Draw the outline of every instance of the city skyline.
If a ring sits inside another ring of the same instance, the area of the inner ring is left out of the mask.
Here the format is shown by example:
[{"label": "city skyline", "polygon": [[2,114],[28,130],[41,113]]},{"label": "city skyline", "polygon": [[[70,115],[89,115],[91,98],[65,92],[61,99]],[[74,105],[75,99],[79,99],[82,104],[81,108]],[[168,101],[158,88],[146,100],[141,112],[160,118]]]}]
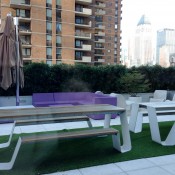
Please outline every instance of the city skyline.
[{"label": "city skyline", "polygon": [[157,1],[149,0],[131,0],[133,1],[127,0],[123,0],[123,5],[122,12],[123,10],[122,17],[121,27],[122,29],[122,48],[127,47],[127,42],[130,36],[133,36],[135,32],[138,23],[142,15],[145,14],[149,18],[156,38],[156,32],[161,29],[168,28],[175,29],[175,21],[173,24],[173,20],[172,16],[174,8],[175,2],[174,0],[161,0]]}]

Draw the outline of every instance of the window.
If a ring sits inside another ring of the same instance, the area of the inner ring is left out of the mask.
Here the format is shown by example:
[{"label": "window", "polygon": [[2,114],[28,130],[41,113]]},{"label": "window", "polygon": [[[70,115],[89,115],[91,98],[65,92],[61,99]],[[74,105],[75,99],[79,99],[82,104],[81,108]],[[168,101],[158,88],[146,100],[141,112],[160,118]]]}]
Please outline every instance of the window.
[{"label": "window", "polygon": [[52,48],[51,47],[47,47],[46,51],[47,59],[52,59]]},{"label": "window", "polygon": [[28,10],[16,9],[16,16],[19,17],[30,18],[30,11]]},{"label": "window", "polygon": [[57,56],[61,56],[61,49],[60,48],[56,48],[56,54]]},{"label": "window", "polygon": [[52,20],[52,10],[50,9],[46,9],[47,20]]},{"label": "window", "polygon": [[75,19],[75,23],[78,24],[83,24],[84,22],[84,18],[80,17],[76,17]]},{"label": "window", "polygon": [[61,5],[61,0],[56,0],[56,5]]},{"label": "window", "polygon": [[48,35],[47,33],[46,38],[47,46],[51,46],[52,44],[52,35]]},{"label": "window", "polygon": [[75,58],[80,60],[81,58],[82,60],[83,52],[76,51],[75,54]]},{"label": "window", "polygon": [[26,57],[27,56],[31,56],[31,49],[29,48],[23,48],[22,51],[22,55]]},{"label": "window", "polygon": [[75,42],[75,46],[78,48],[82,47],[83,41],[79,40],[76,40]]},{"label": "window", "polygon": [[46,25],[47,33],[52,33],[52,22],[47,22]]},{"label": "window", "polygon": [[20,36],[22,44],[28,45],[31,44],[31,40],[30,36],[26,35],[22,35],[21,38]]},{"label": "window", "polygon": [[61,10],[60,9],[56,9],[56,19],[57,21],[61,21]]},{"label": "window", "polygon": [[47,0],[46,3],[47,8],[48,7],[52,7],[52,0]]},{"label": "window", "polygon": [[61,36],[57,36],[56,40],[57,44],[61,44]]},{"label": "window", "polygon": [[83,6],[81,5],[76,5],[75,10],[79,12],[83,12]]},{"label": "window", "polygon": [[56,32],[59,33],[61,32],[62,28],[62,24],[57,22],[56,27]]}]

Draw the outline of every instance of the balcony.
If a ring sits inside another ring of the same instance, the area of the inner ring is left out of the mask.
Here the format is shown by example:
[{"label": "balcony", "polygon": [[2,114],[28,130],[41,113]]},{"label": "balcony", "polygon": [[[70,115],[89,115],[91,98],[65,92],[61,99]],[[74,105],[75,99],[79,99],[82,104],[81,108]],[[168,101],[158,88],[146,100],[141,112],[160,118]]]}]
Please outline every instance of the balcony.
[{"label": "balcony", "polygon": [[31,7],[30,0],[24,0],[26,1],[20,0],[10,0],[10,7],[12,8],[25,9],[30,9]]},{"label": "balcony", "polygon": [[86,4],[84,5],[88,4],[87,5],[92,3],[92,0],[75,0],[75,2],[81,4]]},{"label": "balcony", "polygon": [[79,9],[81,8],[77,8],[75,12],[77,16],[88,16],[92,15],[92,9],[85,8]]},{"label": "balcony", "polygon": [[86,28],[91,28],[92,26],[92,22],[90,20],[89,22],[79,23],[75,23],[76,28],[77,27]]},{"label": "balcony", "polygon": [[21,27],[19,27],[19,34],[22,35],[31,35],[32,33],[33,32],[29,29]]},{"label": "balcony", "polygon": [[95,40],[95,42],[104,43],[105,43],[105,39],[99,39]]},{"label": "balcony", "polygon": [[91,33],[77,32],[75,34],[75,38],[84,39],[91,39]]},{"label": "balcony", "polygon": [[74,48],[77,50],[87,51],[91,51],[92,50],[92,46],[91,45],[83,44],[82,46],[78,48],[79,47]]},{"label": "balcony", "polygon": [[95,27],[95,29],[104,30],[105,28],[105,26],[100,24],[96,24]]},{"label": "balcony", "polygon": [[106,13],[107,12],[101,9],[98,9],[95,13],[95,15],[105,15]]},{"label": "balcony", "polygon": [[105,36],[105,32],[98,31],[100,32],[96,33],[95,32],[95,36]]},{"label": "balcony", "polygon": [[18,17],[20,23],[21,22],[31,22],[31,18],[25,17]]},{"label": "balcony", "polygon": [[98,59],[98,62],[103,63],[105,62],[105,59]]},{"label": "balcony", "polygon": [[82,58],[82,62],[91,62],[91,57],[89,56],[83,56]]}]

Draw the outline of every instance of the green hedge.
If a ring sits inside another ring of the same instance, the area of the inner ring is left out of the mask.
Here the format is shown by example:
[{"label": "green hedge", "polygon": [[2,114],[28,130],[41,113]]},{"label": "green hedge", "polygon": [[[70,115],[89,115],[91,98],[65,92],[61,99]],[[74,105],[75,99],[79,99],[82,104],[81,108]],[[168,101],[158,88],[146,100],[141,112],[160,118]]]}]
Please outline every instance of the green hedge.
[{"label": "green hedge", "polygon": [[[49,66],[43,63],[32,63],[24,66],[25,85],[23,89],[20,89],[20,95],[32,95],[32,93],[41,92],[55,92],[78,91],[89,91],[94,92],[101,89],[104,93],[108,93],[113,92],[122,93],[122,87],[120,83],[120,77],[124,75],[129,72],[137,71],[141,73],[149,80],[150,84],[150,88],[149,92],[152,92],[157,89],[175,90],[175,67],[164,68],[158,65],[152,66],[146,66],[127,68],[121,65],[109,66],[111,65],[103,66],[89,66],[80,64],[74,65],[76,66],[70,65],[61,64],[59,65]],[[0,96],[8,96],[15,95],[15,86],[11,86],[6,92],[0,87]]]}]

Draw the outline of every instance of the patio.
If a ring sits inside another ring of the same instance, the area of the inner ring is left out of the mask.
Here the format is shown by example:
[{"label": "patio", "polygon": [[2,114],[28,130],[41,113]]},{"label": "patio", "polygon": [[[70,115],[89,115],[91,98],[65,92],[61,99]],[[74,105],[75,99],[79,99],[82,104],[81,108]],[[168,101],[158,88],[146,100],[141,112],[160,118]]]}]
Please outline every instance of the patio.
[{"label": "patio", "polygon": [[[148,174],[153,175],[157,173],[159,173],[159,175],[170,175],[174,174],[175,166],[175,154],[171,155],[170,155],[158,157],[148,158],[116,163],[108,164],[99,166],[95,166],[91,167],[78,169],[62,172],[56,172],[49,175],[93,175],[91,174],[100,175],[113,175],[117,173],[119,175],[146,175]],[[73,123],[65,123],[51,124],[37,125],[23,126],[19,126],[15,128],[15,133],[28,133],[37,132],[52,131],[56,130],[80,128],[84,127],[88,127],[87,123],[85,122],[75,122]],[[10,124],[4,124],[0,129],[1,136],[2,135],[8,135],[11,130],[12,125]],[[94,126],[102,126],[104,125],[103,121],[94,121],[93,119],[92,124]],[[120,123],[118,118],[114,119],[112,119],[111,125],[115,125]],[[147,118],[144,118],[144,123],[148,122]],[[162,119],[163,121],[163,116]]]}]

